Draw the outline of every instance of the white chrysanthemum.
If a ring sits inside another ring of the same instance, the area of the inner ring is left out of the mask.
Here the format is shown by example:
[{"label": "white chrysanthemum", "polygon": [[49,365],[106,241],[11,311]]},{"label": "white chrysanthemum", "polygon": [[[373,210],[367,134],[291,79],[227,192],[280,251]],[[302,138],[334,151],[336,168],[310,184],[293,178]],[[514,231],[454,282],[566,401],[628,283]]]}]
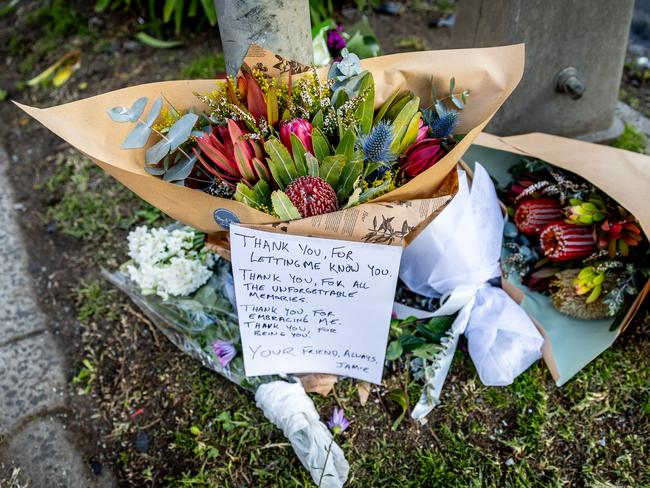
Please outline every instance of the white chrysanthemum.
[{"label": "white chrysanthemum", "polygon": [[171,296],[180,296],[189,295],[205,283],[212,274],[210,268],[214,262],[214,257],[204,250],[202,242],[196,239],[196,232],[178,229],[170,232],[165,229],[155,229],[149,230],[143,226],[135,229],[128,235],[129,255],[134,262],[126,267],[126,271],[131,279],[138,285],[144,294],[156,294],[167,300]]}]

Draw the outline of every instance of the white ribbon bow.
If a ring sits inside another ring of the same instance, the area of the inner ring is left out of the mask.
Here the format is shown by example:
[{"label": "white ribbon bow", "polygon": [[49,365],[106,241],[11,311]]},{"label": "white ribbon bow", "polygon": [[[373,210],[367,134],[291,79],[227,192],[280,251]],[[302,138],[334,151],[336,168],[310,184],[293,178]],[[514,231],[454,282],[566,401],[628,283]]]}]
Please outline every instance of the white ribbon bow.
[{"label": "white ribbon bow", "polygon": [[487,385],[500,386],[509,384],[534,362],[541,358],[542,337],[528,316],[501,288],[489,285],[488,281],[501,275],[499,263],[504,222],[494,186],[486,170],[477,162],[470,192],[466,173],[459,169],[459,190],[451,202],[432,223],[427,226],[403,252],[400,270],[400,278],[408,288],[419,294],[431,297],[441,297],[441,306],[432,314],[396,303],[393,308],[399,319],[414,316],[421,318],[458,314],[446,336],[442,340],[443,350],[434,358],[434,373],[428,378],[419,402],[413,410],[412,418],[419,419],[427,415],[439,402],[440,394],[460,336],[465,333],[470,354],[482,382]]}]

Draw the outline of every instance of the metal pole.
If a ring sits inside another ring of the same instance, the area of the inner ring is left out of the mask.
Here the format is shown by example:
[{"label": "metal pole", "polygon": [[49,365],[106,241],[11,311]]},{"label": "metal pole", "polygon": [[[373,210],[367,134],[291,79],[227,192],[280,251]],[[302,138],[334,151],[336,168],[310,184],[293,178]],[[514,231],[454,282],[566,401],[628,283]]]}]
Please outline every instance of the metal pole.
[{"label": "metal pole", "polygon": [[305,64],[313,64],[313,58],[308,0],[215,0],[222,45],[226,62],[226,70],[229,75],[236,74],[251,43],[255,43],[287,58]]}]

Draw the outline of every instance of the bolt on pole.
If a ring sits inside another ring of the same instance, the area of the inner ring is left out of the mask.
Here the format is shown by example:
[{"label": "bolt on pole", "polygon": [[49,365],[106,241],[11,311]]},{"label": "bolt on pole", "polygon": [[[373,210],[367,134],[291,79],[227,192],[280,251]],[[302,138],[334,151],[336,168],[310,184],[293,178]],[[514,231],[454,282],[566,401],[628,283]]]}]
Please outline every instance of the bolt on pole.
[{"label": "bolt on pole", "polygon": [[305,64],[313,64],[313,58],[309,7],[308,0],[215,0],[219,28],[226,64],[227,75],[236,74],[250,45],[255,43],[286,58]]}]

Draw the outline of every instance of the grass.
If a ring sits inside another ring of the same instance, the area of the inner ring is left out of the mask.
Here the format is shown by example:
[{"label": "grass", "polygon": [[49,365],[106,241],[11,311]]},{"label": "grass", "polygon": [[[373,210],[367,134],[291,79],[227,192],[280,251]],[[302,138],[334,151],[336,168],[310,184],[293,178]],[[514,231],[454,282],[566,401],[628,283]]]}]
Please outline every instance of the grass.
[{"label": "grass", "polygon": [[212,79],[225,72],[225,60],[223,54],[219,53],[198,58],[189,63],[182,71],[182,77],[185,79]]},{"label": "grass", "polygon": [[61,197],[47,210],[46,218],[50,224],[55,226],[65,234],[74,237],[95,241],[105,239],[113,234],[116,229],[125,230],[139,224],[151,225],[162,219],[162,212],[140,200],[139,208],[133,209],[134,197],[132,193],[75,151],[68,151],[59,155],[54,161],[54,171],[44,182],[35,185],[36,190],[44,189]]},{"label": "grass", "polygon": [[642,133],[632,124],[625,124],[624,131],[612,144],[612,146],[618,148],[640,153],[645,153],[646,150],[647,140],[646,136]]}]

